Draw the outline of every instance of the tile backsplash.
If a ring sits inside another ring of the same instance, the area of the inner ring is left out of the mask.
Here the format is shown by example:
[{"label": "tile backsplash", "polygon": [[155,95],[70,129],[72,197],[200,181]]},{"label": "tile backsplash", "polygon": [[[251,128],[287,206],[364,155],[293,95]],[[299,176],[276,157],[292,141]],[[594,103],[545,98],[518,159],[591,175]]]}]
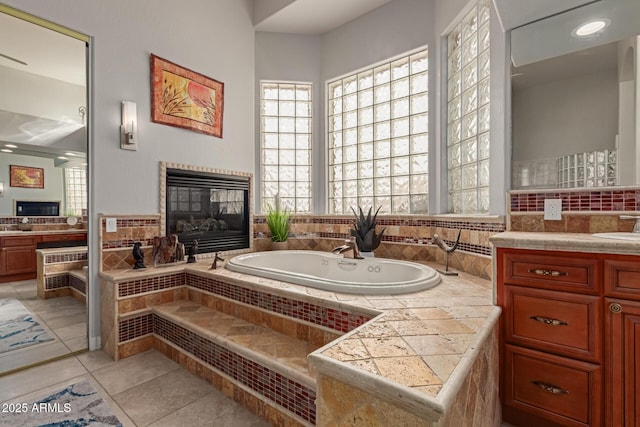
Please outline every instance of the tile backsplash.
[{"label": "tile backsplash", "polygon": [[[582,189],[513,191],[508,194],[508,230],[513,231],[588,233],[621,231],[632,231],[635,221],[632,219],[621,219],[620,215],[631,215],[640,214],[640,187],[606,187],[604,188],[586,188]],[[544,220],[544,199],[562,199],[562,220]]]}]

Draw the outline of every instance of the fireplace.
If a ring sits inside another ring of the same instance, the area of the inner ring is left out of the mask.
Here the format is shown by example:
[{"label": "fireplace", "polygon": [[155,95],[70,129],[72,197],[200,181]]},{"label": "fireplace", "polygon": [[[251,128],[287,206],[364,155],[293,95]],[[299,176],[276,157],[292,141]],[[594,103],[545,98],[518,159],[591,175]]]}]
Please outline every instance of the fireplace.
[{"label": "fireplace", "polygon": [[198,240],[198,253],[205,253],[250,249],[250,177],[244,176],[198,171],[166,167],[166,180],[166,194],[165,229],[167,235],[176,234],[179,241],[185,244],[185,248],[189,248],[194,240]]}]

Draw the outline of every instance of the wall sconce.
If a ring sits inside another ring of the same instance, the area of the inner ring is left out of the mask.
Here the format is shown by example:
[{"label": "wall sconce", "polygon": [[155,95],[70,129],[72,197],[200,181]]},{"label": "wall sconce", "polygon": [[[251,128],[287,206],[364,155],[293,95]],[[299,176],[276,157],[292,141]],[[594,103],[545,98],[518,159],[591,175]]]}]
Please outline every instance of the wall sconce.
[{"label": "wall sconce", "polygon": [[0,197],[3,197],[4,195],[4,182],[2,181],[0,181]]},{"label": "wall sconce", "polygon": [[137,118],[136,103],[129,101],[122,101],[122,120],[120,128],[121,130],[121,134],[120,141],[122,149],[137,151]]}]

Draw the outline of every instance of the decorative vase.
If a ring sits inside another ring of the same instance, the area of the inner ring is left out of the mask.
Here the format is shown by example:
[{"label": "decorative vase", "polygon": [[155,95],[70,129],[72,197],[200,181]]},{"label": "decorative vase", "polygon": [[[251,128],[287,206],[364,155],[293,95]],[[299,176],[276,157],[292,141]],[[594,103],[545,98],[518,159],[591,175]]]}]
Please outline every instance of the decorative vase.
[{"label": "decorative vase", "polygon": [[364,252],[360,252],[360,255],[364,258],[374,258],[375,256],[373,251],[366,251]]},{"label": "decorative vase", "polygon": [[274,250],[287,250],[288,248],[288,241],[280,242],[273,241],[272,244],[271,249]]}]

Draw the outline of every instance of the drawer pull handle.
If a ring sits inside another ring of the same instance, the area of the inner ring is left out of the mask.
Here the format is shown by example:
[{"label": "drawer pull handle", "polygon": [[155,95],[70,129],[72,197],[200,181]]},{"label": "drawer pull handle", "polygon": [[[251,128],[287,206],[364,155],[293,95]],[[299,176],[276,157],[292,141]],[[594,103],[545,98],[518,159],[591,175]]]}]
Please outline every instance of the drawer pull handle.
[{"label": "drawer pull handle", "polygon": [[560,276],[566,276],[569,274],[566,272],[552,270],[540,269],[529,269],[529,273],[532,273],[538,275],[547,276],[551,276],[555,277]]},{"label": "drawer pull handle", "polygon": [[532,383],[543,390],[553,394],[569,394],[569,391],[560,388],[540,381],[532,381]]},{"label": "drawer pull handle", "polygon": [[615,313],[619,313],[622,311],[622,307],[620,304],[616,303],[611,303],[609,306],[609,308],[610,312]]},{"label": "drawer pull handle", "polygon": [[568,323],[564,321],[556,319],[540,316],[531,315],[529,318],[538,322],[544,323],[544,324],[556,326],[561,325],[568,325]]}]

